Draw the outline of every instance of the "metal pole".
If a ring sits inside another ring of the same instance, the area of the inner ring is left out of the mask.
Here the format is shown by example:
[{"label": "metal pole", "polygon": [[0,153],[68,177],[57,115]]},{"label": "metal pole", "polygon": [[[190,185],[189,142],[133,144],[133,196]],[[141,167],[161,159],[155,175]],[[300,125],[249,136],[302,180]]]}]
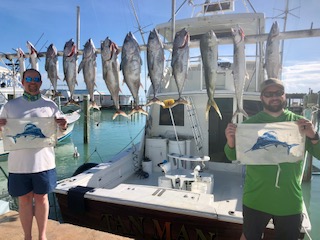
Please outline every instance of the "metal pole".
[{"label": "metal pole", "polygon": [[171,38],[172,42],[173,43],[175,35],[175,0],[172,0],[172,40]]},{"label": "metal pole", "polygon": [[84,117],[84,143],[88,143],[89,141],[89,119],[90,115],[89,110],[89,102],[90,96],[88,95],[84,95],[83,97],[83,101]]},{"label": "metal pole", "polygon": [[76,37],[77,49],[79,49],[80,43],[80,8],[81,7],[77,6],[77,22]]}]

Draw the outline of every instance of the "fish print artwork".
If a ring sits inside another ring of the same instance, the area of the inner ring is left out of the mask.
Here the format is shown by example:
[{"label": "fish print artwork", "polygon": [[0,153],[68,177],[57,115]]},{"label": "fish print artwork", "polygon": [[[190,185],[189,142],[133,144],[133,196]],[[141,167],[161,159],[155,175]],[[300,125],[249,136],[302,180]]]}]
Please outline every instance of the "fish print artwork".
[{"label": "fish print artwork", "polygon": [[56,145],[57,139],[57,126],[54,118],[29,118],[27,119],[7,119],[7,124],[3,128],[3,139],[4,147],[5,151],[19,150],[22,149],[33,148],[52,147]]},{"label": "fish print artwork", "polygon": [[241,164],[262,165],[272,165],[284,162],[295,162],[304,159],[305,145],[305,135],[300,133],[298,126],[295,122],[279,122],[277,123],[249,124],[238,124],[236,134],[236,149],[237,159]]}]

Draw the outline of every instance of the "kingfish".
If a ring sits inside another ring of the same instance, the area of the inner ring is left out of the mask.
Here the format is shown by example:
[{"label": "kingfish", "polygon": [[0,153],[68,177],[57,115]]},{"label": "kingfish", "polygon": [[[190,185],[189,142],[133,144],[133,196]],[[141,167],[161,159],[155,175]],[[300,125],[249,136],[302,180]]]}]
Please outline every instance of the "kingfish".
[{"label": "kingfish", "polygon": [[75,87],[76,83],[78,85],[76,77],[77,75],[77,67],[76,63],[77,59],[77,49],[73,39],[70,39],[69,41],[65,43],[64,47],[63,56],[63,62],[64,80],[67,82],[68,88],[70,92],[70,98],[69,102],[74,102],[73,97]]},{"label": "kingfish", "polygon": [[139,106],[139,98],[138,94],[140,85],[140,77],[142,61],[140,54],[140,48],[138,43],[133,34],[130,31],[126,36],[122,48],[120,70],[122,70],[124,81],[127,85],[134,99],[134,108],[130,111],[129,116],[133,114],[138,112],[147,115],[149,114]]},{"label": "kingfish", "polygon": [[184,88],[185,83],[187,79],[189,64],[189,48],[190,36],[186,29],[184,28],[175,34],[175,38],[173,44],[172,58],[171,65],[174,77],[178,91],[179,97],[173,104],[171,107],[173,107],[179,104],[189,104],[189,102],[181,97],[182,92]]},{"label": "kingfish", "polygon": [[96,57],[97,57],[96,53],[96,49],[93,42],[91,38],[84,44],[83,56],[82,60],[79,65],[78,72],[79,74],[81,70],[82,70],[85,83],[90,96],[90,100],[91,104],[90,103],[90,108],[95,108],[99,110],[100,109],[97,105],[94,100],[94,94],[93,96],[96,78]]},{"label": "kingfish", "polygon": [[25,55],[22,49],[20,48],[19,48],[15,51],[17,51],[17,54],[19,62],[19,68],[20,76],[21,80],[23,76],[23,72],[26,70],[25,65],[25,60],[24,62]]},{"label": "kingfish", "polygon": [[31,68],[38,70],[39,70],[38,63],[38,53],[36,49],[31,42],[27,41],[27,44],[26,44],[29,51],[30,56],[29,60],[31,65]]},{"label": "kingfish", "polygon": [[279,78],[279,74],[281,66],[280,65],[280,51],[279,46],[280,48],[279,30],[279,26],[276,20],[273,24],[269,33],[266,45],[265,64],[265,68],[267,73],[267,77],[270,78]]},{"label": "kingfish", "polygon": [[164,103],[157,98],[156,96],[160,87],[160,85],[164,75],[164,47],[156,29],[154,29],[154,30],[150,32],[148,39],[147,48],[147,56],[148,74],[150,78],[152,83],[153,93],[154,97],[146,104],[147,106],[155,103],[164,106]]},{"label": "kingfish", "polygon": [[218,106],[214,100],[215,86],[216,81],[217,77],[217,73],[218,63],[217,64],[218,56],[218,44],[217,39],[215,33],[211,30],[203,35],[200,41],[200,48],[203,66],[205,79],[206,87],[208,98],[206,110],[206,120],[208,120],[208,117],[211,106],[213,106],[216,111],[222,120],[222,116]]},{"label": "kingfish", "polygon": [[234,113],[232,118],[232,122],[236,122],[236,116],[241,113],[248,119],[248,115],[243,108],[243,94],[246,81],[247,78],[246,73],[245,47],[244,38],[244,33],[241,27],[237,26],[237,27],[231,29],[233,37],[234,48],[233,65],[233,74],[235,90],[237,105],[236,111]]},{"label": "kingfish", "polygon": [[61,78],[58,77],[58,60],[57,51],[56,47],[52,44],[50,44],[47,50],[46,55],[45,70],[47,71],[48,77],[49,78],[51,82],[53,87],[54,93],[55,95],[57,92],[57,80]]},{"label": "kingfish", "polygon": [[101,42],[101,56],[102,62],[103,78],[110,93],[114,103],[116,109],[116,113],[114,114],[112,119],[114,119],[119,115],[121,115],[125,117],[128,117],[126,113],[120,110],[119,95],[120,88],[119,79],[119,73],[120,69],[118,59],[117,57],[119,53],[119,49],[118,46],[107,37],[104,41]]}]

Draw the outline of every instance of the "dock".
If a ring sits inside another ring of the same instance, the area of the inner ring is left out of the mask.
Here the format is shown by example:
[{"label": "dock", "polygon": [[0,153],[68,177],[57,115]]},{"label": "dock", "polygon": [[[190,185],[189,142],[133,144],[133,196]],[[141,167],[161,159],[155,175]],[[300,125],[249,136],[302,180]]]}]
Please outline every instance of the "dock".
[{"label": "dock", "polygon": [[[50,220],[49,218],[47,228],[47,240],[80,240],[99,240],[103,239],[114,240],[127,240],[133,238],[128,238],[112,234],[83,227],[73,225],[65,223],[59,223],[58,221]],[[18,212],[14,211],[10,211],[0,216],[0,240],[23,240],[24,236],[22,228],[20,221]],[[37,225],[34,217],[33,224],[32,233],[33,239],[38,239]]]}]

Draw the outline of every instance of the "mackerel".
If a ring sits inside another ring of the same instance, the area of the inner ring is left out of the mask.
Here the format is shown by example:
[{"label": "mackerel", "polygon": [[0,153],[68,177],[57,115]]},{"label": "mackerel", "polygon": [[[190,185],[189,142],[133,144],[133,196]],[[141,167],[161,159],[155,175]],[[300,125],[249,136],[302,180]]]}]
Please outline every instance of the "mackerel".
[{"label": "mackerel", "polygon": [[266,44],[265,64],[265,68],[267,73],[267,77],[270,78],[279,78],[280,68],[281,68],[280,63],[280,51],[279,46],[280,48],[279,30],[279,26],[277,22],[278,21],[275,21],[272,26],[268,35],[268,38]]},{"label": "mackerel", "polygon": [[24,51],[20,48],[19,48],[15,51],[17,51],[17,54],[19,62],[19,66],[20,78],[22,79],[24,71],[26,70],[25,63],[24,59],[25,57]]},{"label": "mackerel", "polygon": [[30,56],[29,60],[31,65],[31,69],[32,68],[36,70],[39,70],[38,63],[38,53],[36,49],[31,42],[27,41],[27,44],[26,44],[29,51]]}]

